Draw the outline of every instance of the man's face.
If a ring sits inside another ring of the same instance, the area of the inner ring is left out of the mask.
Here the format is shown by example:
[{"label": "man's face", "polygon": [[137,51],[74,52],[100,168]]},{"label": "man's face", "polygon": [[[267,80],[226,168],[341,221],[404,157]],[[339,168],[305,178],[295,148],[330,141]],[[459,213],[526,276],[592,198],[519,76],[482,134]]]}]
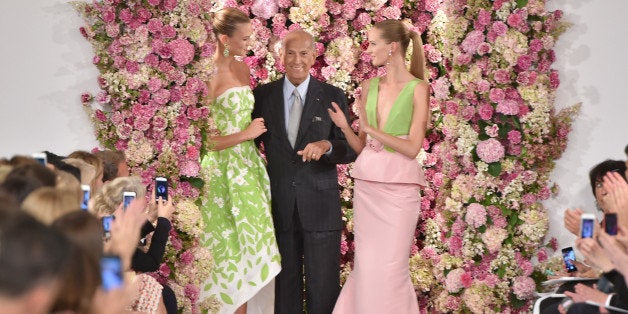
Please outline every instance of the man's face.
[{"label": "man's face", "polygon": [[300,34],[289,34],[284,43],[285,47],[282,47],[280,57],[285,69],[285,73],[288,80],[293,84],[297,86],[307,79],[309,72],[315,61],[315,53],[313,47],[313,43],[308,35]]}]

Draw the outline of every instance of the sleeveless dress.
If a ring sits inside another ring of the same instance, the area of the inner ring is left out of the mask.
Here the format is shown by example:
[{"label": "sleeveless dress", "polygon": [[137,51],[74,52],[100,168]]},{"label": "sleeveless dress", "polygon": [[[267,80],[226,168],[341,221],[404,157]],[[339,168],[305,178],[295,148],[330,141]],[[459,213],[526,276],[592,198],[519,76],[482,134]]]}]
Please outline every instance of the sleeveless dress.
[{"label": "sleeveless dress", "polygon": [[[219,151],[210,151],[200,159],[205,179],[205,186],[201,210],[205,225],[205,233],[202,239],[202,244],[211,250],[215,263],[211,275],[201,288],[201,300],[214,295],[221,303],[220,313],[232,313],[243,303],[248,302],[248,313],[273,313],[274,303],[274,277],[280,272],[280,257],[276,242],[271,214],[270,185],[264,162],[252,139]],[[227,89],[224,93],[217,97],[211,105],[211,113],[220,134],[224,136],[244,130],[250,123],[254,102],[254,96],[249,86],[240,86]]]},{"label": "sleeveless dress", "polygon": [[[410,278],[409,263],[410,252],[420,209],[420,186],[426,185],[423,172],[416,159],[406,157],[372,138],[368,138],[366,145],[356,160],[351,174],[355,180],[353,206],[354,204],[354,228],[355,246],[354,267],[343,287],[333,313],[347,313],[372,314],[389,313],[402,314],[419,312],[417,297]],[[419,79],[409,82],[399,94],[392,107],[383,131],[391,135],[406,138],[410,127],[413,109],[413,91]],[[371,81],[367,98],[366,110],[369,123],[377,129],[377,105],[379,82],[378,76]]]}]

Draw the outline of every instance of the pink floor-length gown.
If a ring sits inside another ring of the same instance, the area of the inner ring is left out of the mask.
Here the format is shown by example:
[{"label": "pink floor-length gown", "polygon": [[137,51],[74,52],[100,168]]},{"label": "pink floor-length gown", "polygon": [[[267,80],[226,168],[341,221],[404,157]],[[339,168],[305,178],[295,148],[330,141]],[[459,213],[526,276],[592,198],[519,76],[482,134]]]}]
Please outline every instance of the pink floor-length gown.
[{"label": "pink floor-length gown", "polygon": [[338,314],[374,314],[389,313],[402,314],[419,312],[417,297],[410,278],[409,267],[409,256],[420,209],[420,186],[426,185],[422,169],[416,160],[405,156],[397,152],[384,149],[381,143],[373,139],[368,139],[367,144],[356,160],[352,174],[355,180],[354,195],[354,232],[356,249],[353,269],[341,292],[333,313]]}]

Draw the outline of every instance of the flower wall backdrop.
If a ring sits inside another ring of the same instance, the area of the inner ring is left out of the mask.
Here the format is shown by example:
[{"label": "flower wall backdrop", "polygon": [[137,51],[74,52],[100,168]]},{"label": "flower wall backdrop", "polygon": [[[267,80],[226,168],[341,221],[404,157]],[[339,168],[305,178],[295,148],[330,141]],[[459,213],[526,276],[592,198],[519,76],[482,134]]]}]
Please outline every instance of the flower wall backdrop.
[{"label": "flower wall backdrop", "polygon": [[[103,147],[125,150],[133,172],[142,176],[148,185],[156,174],[170,177],[179,206],[167,253],[167,259],[155,277],[173,286],[182,312],[216,311],[214,299],[198,303],[198,285],[211,271],[211,254],[197,244],[202,229],[197,197],[205,188],[199,166],[203,134],[213,128],[204,99],[214,48],[208,12],[226,6],[237,7],[251,15],[256,36],[251,54],[244,59],[252,69],[251,82],[253,86],[281,77],[282,66],[277,61],[276,42],[292,29],[303,28],[317,37],[318,58],[310,74],[341,88],[353,99],[361,81],[383,73],[370,65],[365,51],[367,27],[382,19],[403,19],[411,29],[422,32],[433,94],[431,99],[432,125],[417,161],[424,165],[430,186],[423,191],[420,220],[410,262],[412,277],[423,312],[516,312],[528,310],[535,286],[541,279],[551,245],[546,245],[547,213],[540,202],[557,190],[548,179],[555,161],[565,149],[572,119],[578,107],[554,112],[554,92],[559,84],[558,73],[550,68],[555,58],[552,46],[566,26],[560,22],[561,11],[547,12],[543,0],[425,0],[242,0],[109,0],[74,4],[87,22],[80,30],[93,46],[102,92],[95,96],[81,95],[96,124],[97,136]],[[344,279],[350,270],[353,256],[351,165],[342,165],[338,168],[346,227],[341,245]]]}]

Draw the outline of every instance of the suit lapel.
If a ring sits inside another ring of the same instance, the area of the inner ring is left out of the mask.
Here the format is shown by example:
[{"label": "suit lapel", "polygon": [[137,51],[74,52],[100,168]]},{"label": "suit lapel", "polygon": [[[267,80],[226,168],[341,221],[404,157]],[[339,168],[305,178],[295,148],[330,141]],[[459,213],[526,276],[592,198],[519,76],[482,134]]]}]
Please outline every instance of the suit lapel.
[{"label": "suit lapel", "polygon": [[277,131],[279,136],[287,147],[291,149],[291,146],[288,137],[286,128],[285,115],[285,107],[283,93],[284,77],[274,82],[275,86],[269,90],[271,90],[271,94],[269,95],[269,99],[272,104],[272,112],[270,113],[273,118],[278,120],[277,127]]},{"label": "suit lapel", "polygon": [[320,104],[320,98],[321,84],[315,78],[311,77],[307,93],[303,110],[300,121],[298,135],[295,144],[296,148],[303,138],[312,121],[312,119],[317,111]]}]

